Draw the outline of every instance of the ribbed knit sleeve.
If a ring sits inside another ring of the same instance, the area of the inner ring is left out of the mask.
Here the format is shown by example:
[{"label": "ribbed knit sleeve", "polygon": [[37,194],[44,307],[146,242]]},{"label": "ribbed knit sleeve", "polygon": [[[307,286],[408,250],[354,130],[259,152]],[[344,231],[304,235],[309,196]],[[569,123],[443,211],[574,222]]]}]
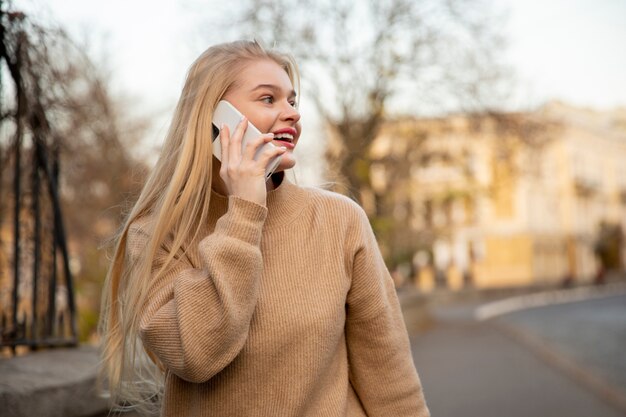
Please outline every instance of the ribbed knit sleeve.
[{"label": "ribbed knit sleeve", "polygon": [[[159,358],[167,369],[183,379],[192,382],[205,382],[224,368],[237,356],[246,341],[258,294],[263,265],[260,249],[261,234],[267,211],[265,207],[234,197],[230,197],[228,212],[217,221],[214,232],[200,241],[198,248],[201,264],[193,267],[189,261],[177,257],[173,267],[156,279],[152,275],[148,304],[140,319],[140,333],[145,347]],[[131,229],[129,235],[129,253],[132,259],[141,256],[147,237],[144,233]],[[154,274],[159,270],[168,254],[167,248],[161,248],[154,261],[152,270]]]},{"label": "ribbed knit sleeve", "polygon": [[430,415],[423,395],[421,384],[412,359],[408,336],[393,282],[381,256],[376,240],[365,213],[360,210],[358,224],[354,234],[355,244],[352,272],[352,281],[347,300],[346,338],[348,347],[350,380],[369,417],[393,416],[398,417],[425,417]]}]

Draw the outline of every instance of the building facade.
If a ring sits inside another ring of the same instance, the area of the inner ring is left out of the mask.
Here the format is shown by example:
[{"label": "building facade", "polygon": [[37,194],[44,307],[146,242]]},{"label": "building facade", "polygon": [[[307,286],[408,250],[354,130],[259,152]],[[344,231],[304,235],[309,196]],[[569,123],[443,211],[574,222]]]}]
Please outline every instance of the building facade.
[{"label": "building facade", "polygon": [[[387,161],[390,155],[407,156],[416,148],[406,182],[391,184],[386,181],[389,165],[372,163],[372,181],[376,190],[392,194],[393,186],[401,186],[406,192],[408,214],[397,219],[423,239],[416,248],[412,280],[426,290],[442,284],[455,289],[468,285],[484,288],[558,284],[572,282],[589,282],[602,276],[604,263],[598,255],[599,245],[612,245],[612,268],[623,269],[626,252],[622,243],[626,227],[626,115],[621,111],[603,113],[574,108],[558,103],[551,103],[535,113],[473,117],[462,116],[439,119],[394,121],[382,129],[372,148],[372,160]],[[606,242],[606,230],[615,230],[611,242]]]}]

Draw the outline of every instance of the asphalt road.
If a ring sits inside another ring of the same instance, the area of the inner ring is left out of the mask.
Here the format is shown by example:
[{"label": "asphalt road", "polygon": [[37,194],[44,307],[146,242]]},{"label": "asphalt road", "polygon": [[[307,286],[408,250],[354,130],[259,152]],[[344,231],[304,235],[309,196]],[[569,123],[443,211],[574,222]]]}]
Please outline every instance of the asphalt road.
[{"label": "asphalt road", "polygon": [[546,343],[567,355],[572,361],[585,367],[626,396],[626,295],[616,295],[604,298],[532,309],[502,316],[497,321],[537,336]]},{"label": "asphalt road", "polygon": [[[411,341],[415,363],[423,383],[425,396],[433,417],[591,417],[617,417],[626,415],[623,411],[543,359],[525,345],[519,343],[504,332],[493,322],[475,322],[471,315],[474,306],[441,307],[435,310],[436,323],[432,328],[413,337]],[[533,321],[541,322],[543,315],[535,312],[533,317],[524,316],[525,325],[530,326]],[[561,316],[556,307],[551,307],[554,316]],[[594,309],[601,308],[601,304],[596,300]]]}]

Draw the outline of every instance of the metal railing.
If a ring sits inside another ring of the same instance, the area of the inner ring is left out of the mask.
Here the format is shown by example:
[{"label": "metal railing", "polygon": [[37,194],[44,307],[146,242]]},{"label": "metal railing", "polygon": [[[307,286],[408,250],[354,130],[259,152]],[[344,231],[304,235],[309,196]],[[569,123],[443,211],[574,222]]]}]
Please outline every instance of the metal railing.
[{"label": "metal railing", "polygon": [[[0,227],[10,225],[9,241],[2,240],[0,271],[0,346],[27,346],[31,348],[74,345],[77,341],[73,284],[59,201],[58,187],[59,164],[57,155],[51,158],[41,138],[35,140],[30,150],[19,139],[15,141],[9,153],[13,170],[13,189],[11,193],[4,189],[2,193],[2,204],[12,205],[12,222],[5,222],[0,218]],[[22,161],[22,155],[29,155],[29,164]]]},{"label": "metal railing", "polygon": [[[11,347],[14,353],[17,346],[26,346],[31,348],[76,345],[77,337],[74,291],[59,196],[59,151],[58,140],[53,139],[42,104],[38,100],[28,102],[22,75],[25,68],[21,67],[19,56],[9,56],[20,52],[18,46],[5,44],[6,23],[10,22],[0,0],[0,64],[6,65],[15,91],[15,108],[8,111],[1,109],[0,128],[0,347]],[[0,78],[0,92],[3,83]]]}]

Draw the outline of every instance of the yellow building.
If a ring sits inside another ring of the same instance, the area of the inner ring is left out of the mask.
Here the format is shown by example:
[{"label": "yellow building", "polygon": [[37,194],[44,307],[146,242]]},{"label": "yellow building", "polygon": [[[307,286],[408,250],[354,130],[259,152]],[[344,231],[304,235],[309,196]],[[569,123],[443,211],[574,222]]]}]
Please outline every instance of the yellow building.
[{"label": "yellow building", "polygon": [[[464,282],[479,288],[487,288],[551,284],[572,280],[576,282],[590,281],[595,277],[600,266],[594,253],[599,227],[602,222],[621,227],[622,235],[626,228],[626,111],[618,111],[602,113],[574,108],[552,102],[536,113],[474,117],[462,116],[439,119],[396,121],[385,126],[373,146],[371,156],[374,161],[389,160],[390,154],[405,157],[415,154],[407,180],[401,187],[408,190],[411,210],[405,220],[409,229],[430,231],[431,265],[444,276],[455,273],[442,281],[452,288],[460,288],[459,273],[465,277]],[[382,192],[400,184],[389,184],[387,172],[390,165],[376,162],[372,165],[372,179],[375,191]],[[415,264],[423,269],[428,258],[418,253],[415,258]],[[626,254],[622,246],[620,256],[621,267]]]}]

